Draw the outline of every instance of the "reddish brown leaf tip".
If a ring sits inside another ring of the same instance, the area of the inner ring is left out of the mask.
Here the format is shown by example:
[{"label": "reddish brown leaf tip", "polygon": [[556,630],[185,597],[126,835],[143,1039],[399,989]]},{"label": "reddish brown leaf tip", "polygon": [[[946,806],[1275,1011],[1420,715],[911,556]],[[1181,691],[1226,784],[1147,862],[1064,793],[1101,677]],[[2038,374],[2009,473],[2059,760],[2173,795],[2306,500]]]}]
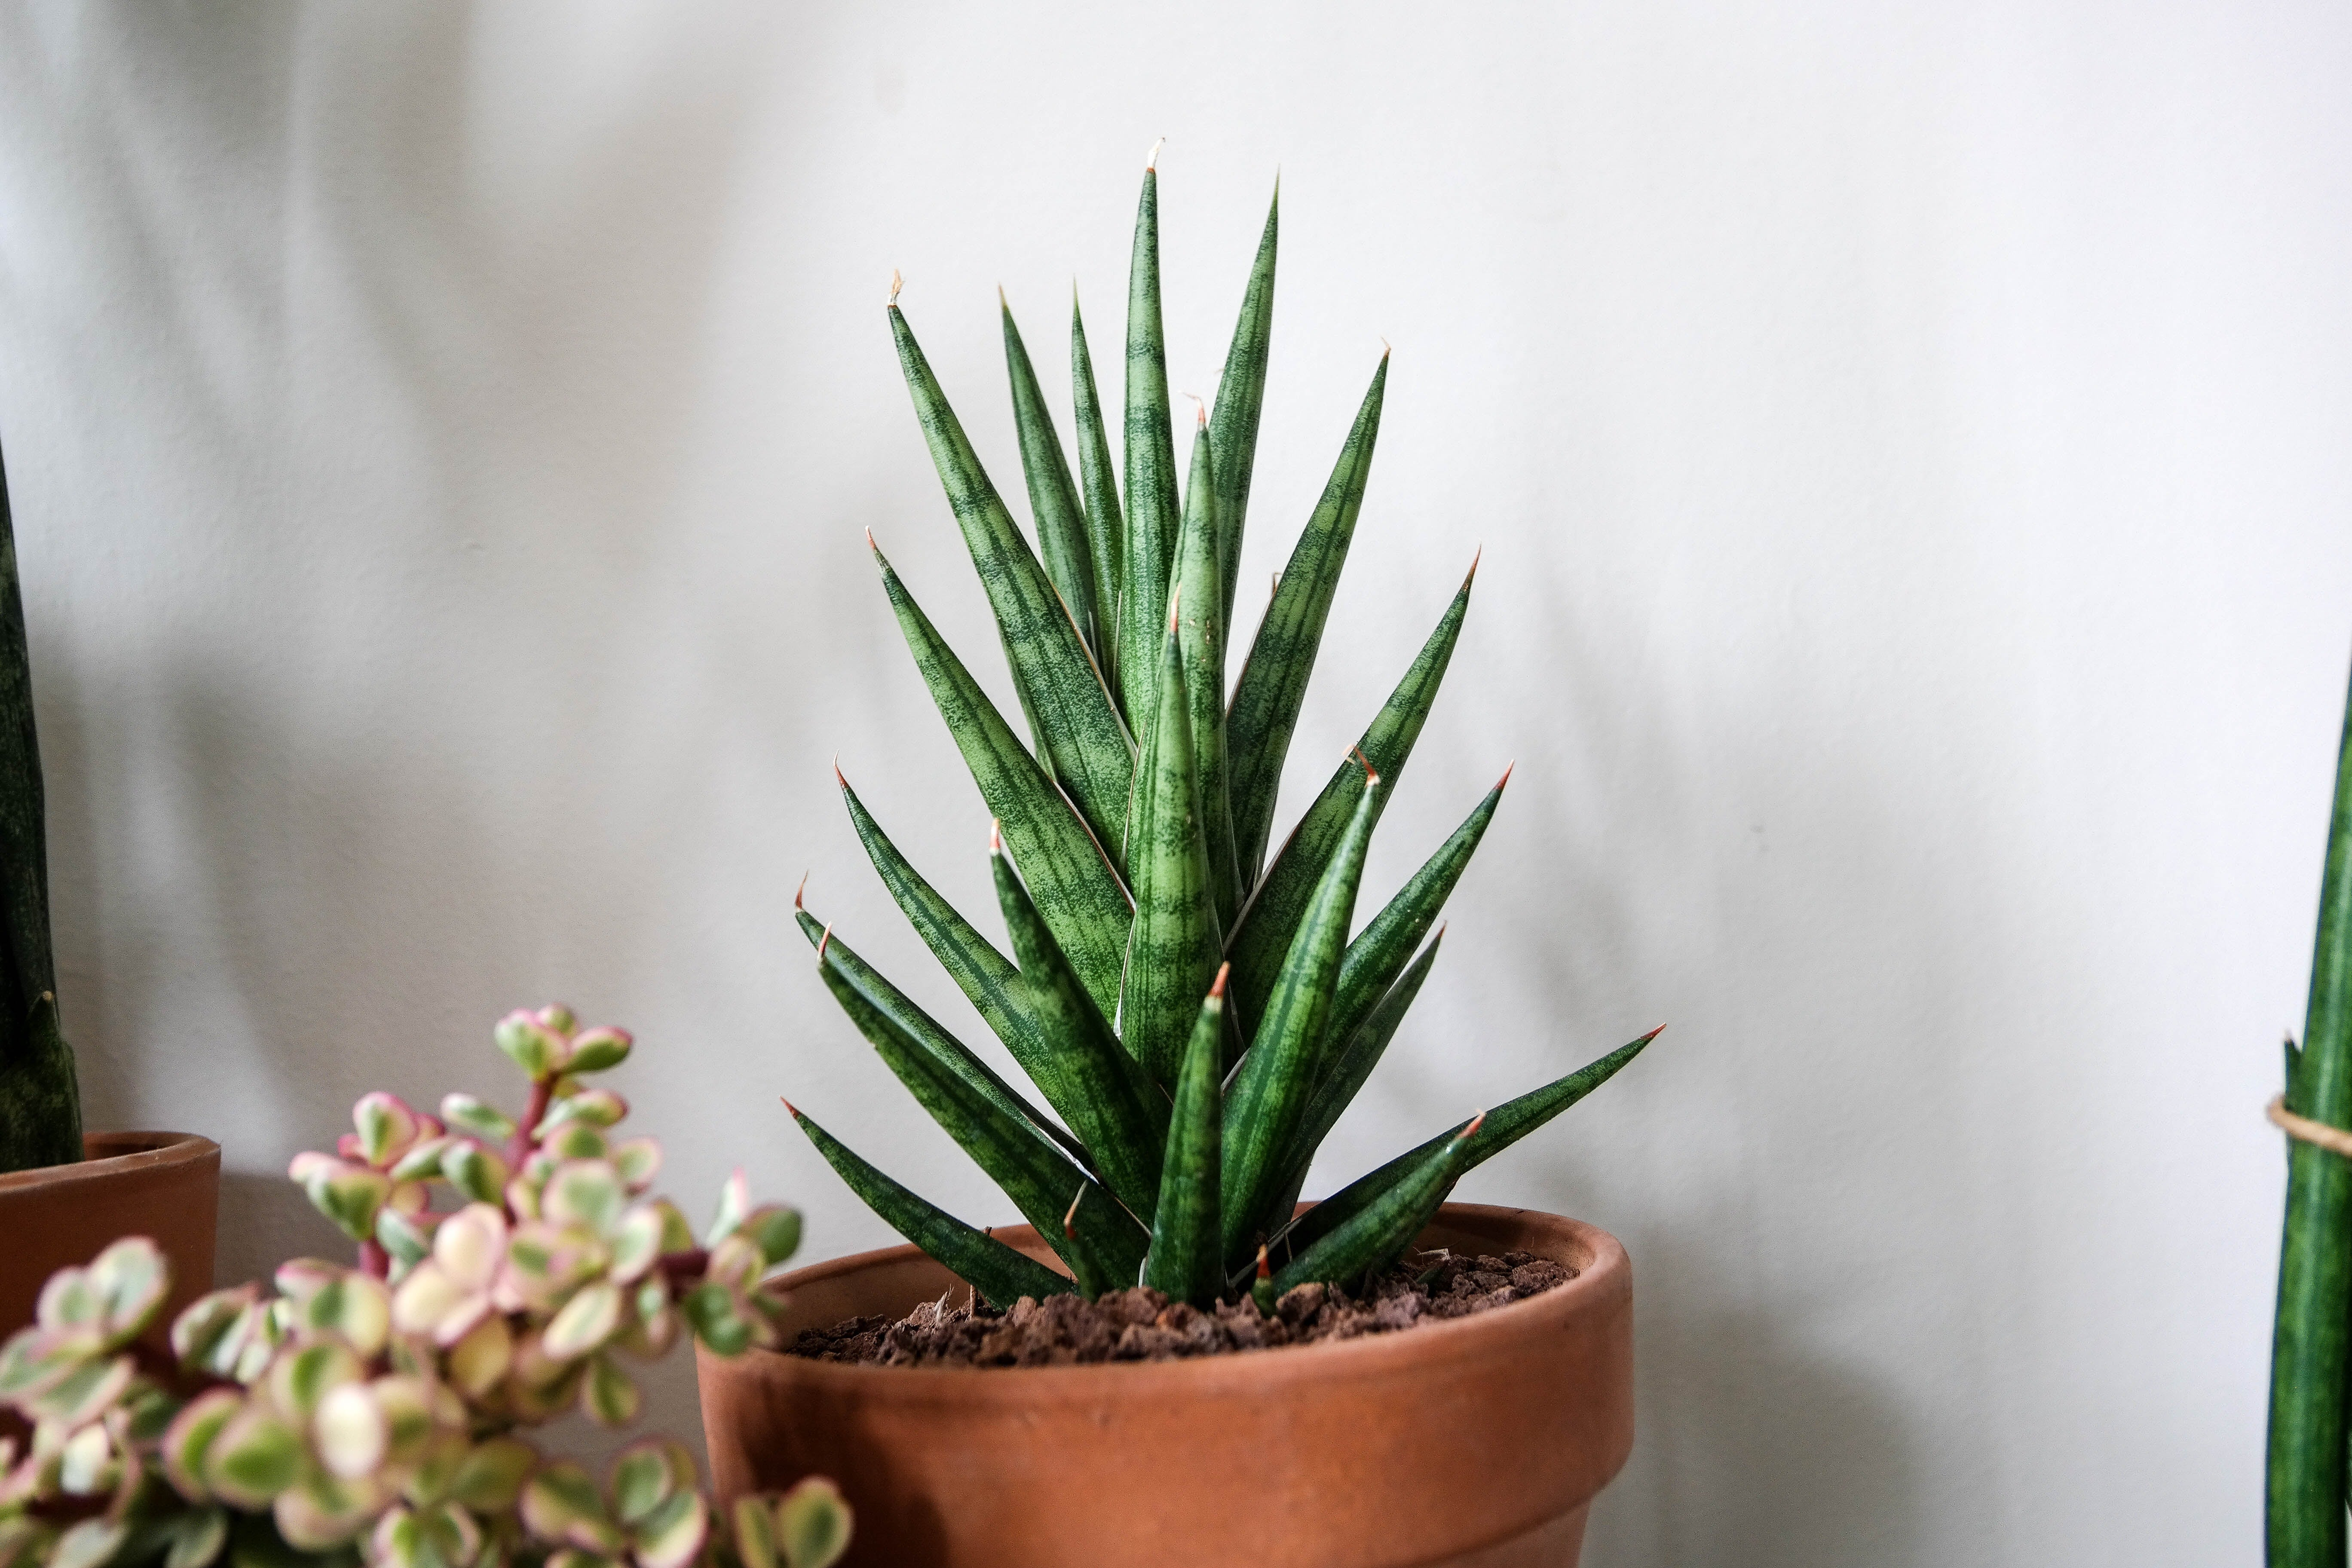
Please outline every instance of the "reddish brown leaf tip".
[{"label": "reddish brown leaf tip", "polygon": [[790,1115],[797,1121],[801,1118],[801,1114],[787,1098],[780,1096],[780,1100]]},{"label": "reddish brown leaf tip", "polygon": [[1263,1244],[1258,1247],[1256,1264],[1256,1278],[1261,1280],[1272,1279],[1272,1274],[1267,1247]]},{"label": "reddish brown leaf tip", "polygon": [[1003,286],[1000,282],[998,289],[1001,308],[1009,314],[1009,304]]},{"label": "reddish brown leaf tip", "polygon": [[870,551],[878,556],[880,552],[873,531],[870,526],[865,529],[865,536]]},{"label": "reddish brown leaf tip", "polygon": [[899,270],[894,268],[892,272],[887,304],[888,309],[895,310],[898,306],[898,300],[903,285],[903,281]]},{"label": "reddish brown leaf tip", "polygon": [[803,877],[796,889],[793,907],[796,911],[804,910],[804,892],[807,880],[812,873],[804,871]]},{"label": "reddish brown leaf tip", "polygon": [[821,968],[824,961],[832,930],[832,925],[828,923],[822,933],[816,952],[816,959]]},{"label": "reddish brown leaf tip", "polygon": [[1064,1230],[1066,1237],[1075,1238],[1075,1216],[1085,1194],[1086,1188],[1083,1183],[1075,1195],[1065,1216]]},{"label": "reddish brown leaf tip", "polygon": [[1359,745],[1350,749],[1350,754],[1359,762],[1364,772],[1368,787],[1375,787],[1381,783],[1381,777]]},{"label": "reddish brown leaf tip", "polygon": [[1392,347],[1383,336],[1381,340],[1383,345],[1382,363],[1385,363],[1392,354]]},{"label": "reddish brown leaf tip", "polygon": [[836,755],[833,763],[833,767],[838,786],[845,790],[849,787]]},{"label": "reddish brown leaf tip", "polygon": [[1465,578],[1465,587],[1467,588],[1475,579],[1478,567],[1483,557],[1483,542],[1474,553],[1474,560]]},{"label": "reddish brown leaf tip", "polygon": [[1146,174],[1156,173],[1156,163],[1160,150],[1164,145],[1166,139],[1164,136],[1155,141],[1147,157]]},{"label": "reddish brown leaf tip", "polygon": [[1465,1141],[1475,1136],[1483,1125],[1486,1111],[1483,1109],[1475,1113],[1469,1123],[1458,1137],[1458,1141]]},{"label": "reddish brown leaf tip", "polygon": [[1501,777],[1495,788],[1497,793],[1507,786],[1516,766],[1515,759],[1510,763],[1507,764],[1506,772]]},{"label": "reddish brown leaf tip", "polygon": [[1662,1034],[1665,1025],[1662,1024],[1640,1037],[1640,1043],[1645,1044],[1653,1040]]},{"label": "reddish brown leaf tip", "polygon": [[1230,963],[1223,963],[1220,967],[1208,994],[1211,999],[1222,999],[1226,992],[1230,969]]},{"label": "reddish brown leaf tip", "polygon": [[1000,855],[1004,851],[1000,819],[992,818],[992,824],[989,846],[989,850],[992,855]]}]

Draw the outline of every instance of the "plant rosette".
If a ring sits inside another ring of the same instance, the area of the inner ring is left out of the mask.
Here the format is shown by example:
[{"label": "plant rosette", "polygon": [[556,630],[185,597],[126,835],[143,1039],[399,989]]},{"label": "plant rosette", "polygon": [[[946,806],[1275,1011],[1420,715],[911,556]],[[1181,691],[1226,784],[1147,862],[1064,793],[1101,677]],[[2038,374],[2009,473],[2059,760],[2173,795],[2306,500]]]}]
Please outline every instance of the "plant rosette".
[{"label": "plant rosette", "polygon": [[0,1398],[32,1427],[28,1441],[0,1445],[0,1568],[205,1568],[228,1553],[236,1563],[383,1564],[386,1568],[824,1568],[845,1550],[852,1521],[835,1489],[819,1477],[714,1511],[682,1447],[660,1438],[630,1445],[600,1487],[569,1461],[548,1462],[518,1433],[577,1409],[601,1426],[625,1426],[643,1403],[627,1363],[657,1359],[687,1337],[719,1357],[774,1344],[781,1298],[757,1288],[798,1247],[800,1216],[784,1205],[752,1204],[741,1173],[725,1183],[713,1221],[698,1238],[674,1203],[646,1194],[662,1161],[653,1139],[615,1137],[626,1102],[586,1079],[627,1058],[633,1040],[619,1029],[581,1029],[567,1008],[510,1014],[495,1037],[530,1082],[520,1117],[454,1093],[436,1119],[381,1091],[362,1096],[333,1153],[303,1152],[289,1169],[317,1207],[357,1245],[356,1266],[303,1258],[278,1268],[269,1291],[252,1284],[200,1297],[172,1322],[168,1356],[141,1343],[170,1293],[169,1262],[147,1237],[126,1237],[47,1284],[36,1323],[0,1347]]}]

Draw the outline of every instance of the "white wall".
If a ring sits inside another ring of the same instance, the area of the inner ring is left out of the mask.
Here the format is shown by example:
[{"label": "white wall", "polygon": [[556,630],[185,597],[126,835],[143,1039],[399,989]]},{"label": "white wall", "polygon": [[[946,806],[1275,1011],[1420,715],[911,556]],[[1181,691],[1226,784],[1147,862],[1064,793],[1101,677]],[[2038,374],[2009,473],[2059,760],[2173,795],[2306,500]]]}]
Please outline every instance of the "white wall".
[{"label": "white wall", "polygon": [[1210,391],[1276,166],[1286,195],[1277,329],[1245,582],[1264,583],[1302,521],[1384,334],[1397,352],[1376,477],[1291,775],[1315,780],[1381,697],[1480,543],[1486,560],[1449,689],[1389,817],[1372,875],[1391,886],[1515,756],[1520,768],[1412,1025],[1334,1144],[1328,1178],[1665,1020],[1660,1045],[1601,1097],[1467,1183],[1465,1195],[1569,1210],[1622,1236],[1639,1273],[1642,1442],[1594,1521],[1598,1564],[2210,1563],[2255,1562],[2267,1327],[2284,1162],[2259,1113],[2300,1010],[2352,620],[2351,21],[2339,6],[2265,4],[997,9],[862,6],[75,5],[0,10],[0,390],[47,746],[64,999],[95,1123],[198,1128],[226,1145],[230,1272],[331,1240],[278,1175],[365,1089],[505,1090],[486,1027],[505,1006],[559,994],[646,1040],[622,1086],[671,1150],[668,1186],[698,1211],[731,1164],[807,1207],[811,1258],[887,1240],[784,1121],[780,1091],[975,1217],[1003,1208],[835,1016],[788,918],[793,886],[946,1016],[967,1019],[866,871],[831,787],[830,758],[967,908],[985,909],[984,816],[898,643],[862,546],[869,525],[1001,696],[1010,691],[900,386],[879,312],[888,271],[1000,479],[1017,492],[992,291],[1002,281],[1050,365],[1073,273],[1114,346],[1140,154],[1160,133],[1172,383]]}]

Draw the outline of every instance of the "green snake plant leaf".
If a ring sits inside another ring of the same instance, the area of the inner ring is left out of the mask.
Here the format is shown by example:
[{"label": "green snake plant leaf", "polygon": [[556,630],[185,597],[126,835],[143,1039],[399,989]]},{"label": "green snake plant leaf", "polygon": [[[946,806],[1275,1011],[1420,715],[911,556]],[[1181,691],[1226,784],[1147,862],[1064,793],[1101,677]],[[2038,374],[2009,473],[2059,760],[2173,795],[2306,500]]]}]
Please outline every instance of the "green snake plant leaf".
[{"label": "green snake plant leaf", "polygon": [[1331,475],[1280,579],[1236,684],[1228,723],[1234,834],[1244,879],[1253,885],[1262,866],[1281,773],[1324,626],[1361,508],[1379,425],[1389,361],[1384,353]]},{"label": "green snake plant leaf", "polygon": [[1086,515],[1031,361],[1001,288],[1000,291],[1006,358],[1021,456],[1040,550],[1047,574],[1096,663],[1099,685],[1101,634]]},{"label": "green snake plant leaf", "polygon": [[824,952],[826,965],[945,1071],[951,1073],[1008,1116],[1030,1126],[1082,1166],[1091,1168],[1085,1147],[1010,1086],[990,1067],[797,902],[795,920],[812,946]]},{"label": "green snake plant leaf", "polygon": [[1172,1298],[1206,1309],[1222,1288],[1219,1190],[1222,1118],[1222,1068],[1226,976],[1222,968],[1202,1005],[1179,1071],[1160,1194],[1143,1282]]},{"label": "green snake plant leaf", "polygon": [[1470,1153],[1483,1130],[1484,1116],[1475,1116],[1437,1145],[1407,1155],[1399,1176],[1381,1193],[1291,1258],[1275,1276],[1274,1292],[1276,1296],[1298,1285],[1316,1280],[1350,1281],[1394,1261],[1430,1222],[1455,1180],[1472,1161]]},{"label": "green snake plant leaf", "polygon": [[[2346,1559],[2347,1380],[2352,1373],[2352,1160],[2299,1138],[2288,1141],[2288,1178],[2273,1353],[2266,1494],[2267,1561],[2273,1565],[2337,1568]],[[2352,701],[2347,701],[2326,859],[2305,1032],[2300,1053],[2290,1047],[2284,1110],[2337,1130],[2352,1130]]]},{"label": "green snake plant leaf", "polygon": [[1457,829],[1350,942],[1341,964],[1330,1026],[1334,1039],[1349,1039],[1387,993],[1425,934],[1466,868],[1496,811],[1510,775],[1507,772]]},{"label": "green snake plant leaf", "polygon": [[914,600],[877,547],[873,551],[890,601],[920,672],[992,814],[1045,900],[1045,920],[1091,995],[1104,1007],[1115,1006],[1132,906],[1126,890],[1096,836],[1024,748]]},{"label": "green snake plant leaf", "polygon": [[1126,526],[1105,422],[1075,283],[1072,295],[1071,349],[1076,433],[1084,507],[1095,587],[1098,664],[1107,686],[1132,731],[1140,725],[1125,706],[1124,689],[1117,667]]},{"label": "green snake plant leaf", "polygon": [[1224,658],[1226,621],[1221,609],[1220,516],[1213,438],[1204,417],[1197,428],[1178,555],[1178,577],[1171,611],[1176,621],[1214,904],[1220,932],[1231,930],[1237,912],[1239,882],[1231,817],[1226,745]]},{"label": "green snake plant leaf", "polygon": [[1443,935],[1441,931],[1362,1020],[1341,1029],[1336,1011],[1330,1037],[1347,1041],[1324,1079],[1317,1086],[1298,1133],[1293,1139],[1288,1158],[1288,1173],[1272,1211],[1280,1215],[1294,1212],[1315,1154],[1373,1071],[1420,990],[1433,964]]},{"label": "green snake plant leaf", "polygon": [[1262,1021],[1236,1070],[1226,1100],[1221,1183],[1223,1253],[1228,1266],[1251,1253],[1262,1233],[1275,1228],[1268,1211],[1287,1174],[1287,1152],[1326,1067],[1324,1036],[1378,801],[1381,781],[1368,772],[1355,815],[1286,957]]},{"label": "green snake plant leaf", "polygon": [[1042,1055],[1042,1040],[1019,988],[1017,969],[910,865],[864,805],[836,765],[835,773],[855,828],[877,872],[906,917],[995,1035],[1034,1078],[1033,1061]]},{"label": "green snake plant leaf", "polygon": [[1131,784],[1131,745],[1069,609],[1065,605],[982,468],[896,303],[887,312],[907,383],[939,474],[992,607],[1021,699],[1031,719],[1041,758],[1104,843],[1117,830]]},{"label": "green snake plant leaf", "polygon": [[1278,178],[1210,416],[1210,430],[1217,456],[1218,539],[1222,562],[1221,623],[1233,624],[1240,558],[1268,363],[1278,231],[1279,184]]},{"label": "green snake plant leaf", "polygon": [[1156,167],[1147,167],[1139,201],[1130,268],[1124,405],[1124,501],[1127,525],[1118,660],[1126,711],[1131,716],[1150,714],[1157,676],[1157,651],[1163,624],[1181,519],[1165,361],[1159,260]]},{"label": "green snake plant leaf", "polygon": [[787,1100],[786,1108],[810,1141],[860,1199],[899,1235],[969,1284],[993,1307],[1006,1308],[1024,1296],[1038,1299],[1076,1291],[1076,1282],[948,1214],[893,1180],[845,1145]]},{"label": "green snake plant leaf", "polygon": [[991,1099],[949,1069],[893,1018],[872,1004],[835,963],[827,947],[819,949],[820,973],[842,1007],[922,1107],[999,1186],[1070,1267],[1089,1295],[1109,1285],[1123,1285],[1135,1278],[1148,1248],[1149,1235],[1139,1223],[1106,1200],[1081,1205],[1073,1234],[1065,1237],[1063,1222],[1074,1194],[1095,1184],[1026,1120],[1000,1109]]},{"label": "green snake plant leaf", "polygon": [[1221,942],[1177,627],[1171,624],[1162,640],[1158,699],[1139,761],[1128,857],[1136,902],[1118,1015],[1124,1048],[1159,1084],[1172,1089],[1204,990],[1218,969]]},{"label": "green snake plant leaf", "polygon": [[992,837],[992,868],[1030,1008],[1055,1066],[1051,1080],[1038,1079],[1038,1089],[1087,1147],[1104,1185],[1135,1216],[1154,1214],[1170,1109],[1168,1097],[1114,1035],[1074,972],[1028,890],[1006,857],[1002,838]]},{"label": "green snake plant leaf", "polygon": [[[1616,1074],[1661,1033],[1662,1026],[1571,1073],[1491,1110],[1476,1147],[1466,1153],[1456,1176],[1480,1164],[1563,1112]],[[1347,1220],[1375,1202],[1427,1155],[1461,1133],[1458,1126],[1443,1132],[1353,1182],[1297,1217],[1279,1237],[1293,1256],[1299,1256]]]},{"label": "green snake plant leaf", "polygon": [[[1304,815],[1254,890],[1239,924],[1229,940],[1227,955],[1234,964],[1236,1003],[1244,1029],[1255,1026],[1280,963],[1356,806],[1361,765],[1368,764],[1393,790],[1433,705],[1463,625],[1476,569],[1475,561],[1460,589],[1384,705]],[[1412,943],[1396,960],[1402,965]]]}]

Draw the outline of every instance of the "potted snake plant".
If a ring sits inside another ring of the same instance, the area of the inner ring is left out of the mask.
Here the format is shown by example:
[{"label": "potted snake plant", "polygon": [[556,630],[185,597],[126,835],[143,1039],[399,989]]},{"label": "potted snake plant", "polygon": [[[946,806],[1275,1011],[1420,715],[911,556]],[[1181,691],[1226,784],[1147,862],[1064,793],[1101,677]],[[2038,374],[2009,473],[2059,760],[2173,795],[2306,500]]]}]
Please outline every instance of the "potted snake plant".
[{"label": "potted snake plant", "polygon": [[786,1109],[845,1183],[911,1244],[786,1275],[788,1346],[699,1364],[707,1437],[722,1495],[835,1476],[864,1521],[851,1562],[1045,1565],[1229,1561],[1276,1565],[1574,1563],[1590,1504],[1632,1445],[1631,1265],[1614,1239],[1574,1219],[1444,1201],[1461,1175],[1574,1104],[1642,1052],[1649,1035],[1481,1114],[1465,1108],[1426,1141],[1317,1203],[1299,1203],[1313,1155],[1378,1064],[1437,955],[1433,926],[1500,804],[1501,783],[1350,940],[1370,838],[1429,713],[1469,605],[1466,577],[1390,698],[1284,839],[1275,838],[1276,789],[1366,489],[1389,369],[1384,354],[1228,696],[1226,658],[1267,360],[1279,216],[1269,211],[1214,402],[1198,410],[1187,472],[1178,471],[1163,351],[1155,169],[1147,166],[1135,230],[1127,325],[1123,467],[1116,471],[1081,316],[1071,318],[1077,464],[1069,464],[1008,305],[1002,323],[1036,549],[991,484],[892,293],[886,316],[930,453],[997,621],[1030,731],[1024,745],[876,549],[884,592],[994,823],[988,849],[1009,956],[922,879],[843,778],[853,828],[898,906],[1034,1084],[1042,1107],[1001,1077],[803,907],[796,910],[824,984],[890,1070],[1003,1190],[1027,1224],[980,1229],[895,1182],[800,1109]]},{"label": "potted snake plant", "polygon": [[189,1132],[83,1130],[74,1056],[63,1032],[50,934],[43,778],[35,721],[27,641],[5,468],[0,468],[0,1335],[32,1321],[42,1285],[54,1271],[81,1263],[116,1236],[137,1233],[154,1238],[171,1267],[174,1310],[210,1288],[213,1271],[220,1149],[213,1141]]}]

